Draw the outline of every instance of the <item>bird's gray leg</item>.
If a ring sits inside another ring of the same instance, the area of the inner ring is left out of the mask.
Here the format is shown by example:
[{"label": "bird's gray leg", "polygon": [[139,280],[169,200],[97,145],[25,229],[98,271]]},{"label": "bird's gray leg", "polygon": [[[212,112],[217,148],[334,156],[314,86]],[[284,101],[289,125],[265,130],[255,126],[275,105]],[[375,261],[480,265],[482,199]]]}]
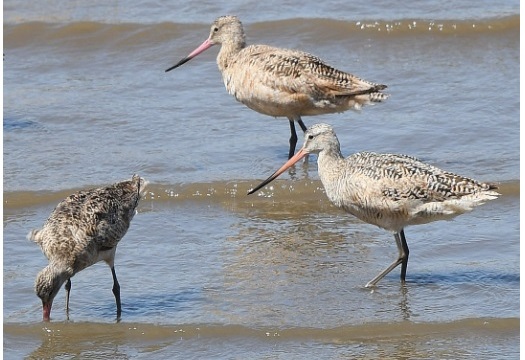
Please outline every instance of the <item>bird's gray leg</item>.
[{"label": "bird's gray leg", "polygon": [[[295,131],[294,121],[297,121],[303,132],[303,133],[307,131],[307,128],[300,116],[298,116],[293,118],[289,118],[291,130],[290,147],[289,154],[289,158],[290,158],[294,155],[296,146],[297,138],[296,129]],[[308,155],[307,155],[304,160],[305,165],[308,161]],[[293,142],[293,148],[292,145],[292,140]]]},{"label": "bird's gray leg", "polygon": [[291,135],[289,141],[290,146],[289,151],[288,159],[290,159],[294,155],[297,142],[297,136],[295,127],[294,118],[289,117],[289,122]]},{"label": "bird's gray leg", "polygon": [[69,301],[71,286],[71,281],[72,280],[68,279],[65,285],[66,295],[66,315],[68,321],[69,319]]},{"label": "bird's gray leg", "polygon": [[[297,121],[304,133],[307,131],[307,128],[301,118],[302,117],[298,117],[297,120]],[[309,155],[306,155],[304,159],[304,164],[307,164],[308,162]]]},{"label": "bird's gray leg", "polygon": [[300,117],[299,118],[298,116],[297,121],[304,133],[305,131],[306,133],[307,128],[304,123]]},{"label": "bird's gray leg", "polygon": [[402,249],[398,250],[400,251],[400,259],[402,259],[401,278],[401,282],[405,284],[405,281],[407,266],[409,254],[409,250],[404,233],[404,230],[402,229],[399,234]]},{"label": "bird's gray leg", "polygon": [[366,285],[365,287],[371,287],[376,285],[379,281],[396,267],[400,264],[404,264],[404,274],[402,269],[402,275],[401,273],[402,282],[404,282],[404,276],[406,273],[406,267],[408,260],[408,247],[405,239],[403,230],[400,231],[402,232],[394,234],[399,253],[399,258],[389,266],[370,281]]},{"label": "bird's gray leg", "polygon": [[113,288],[112,290],[115,297],[117,309],[117,319],[120,319],[121,315],[121,307],[120,290],[120,286],[118,281],[117,278],[114,266],[111,266],[111,268],[114,284],[113,283]]}]

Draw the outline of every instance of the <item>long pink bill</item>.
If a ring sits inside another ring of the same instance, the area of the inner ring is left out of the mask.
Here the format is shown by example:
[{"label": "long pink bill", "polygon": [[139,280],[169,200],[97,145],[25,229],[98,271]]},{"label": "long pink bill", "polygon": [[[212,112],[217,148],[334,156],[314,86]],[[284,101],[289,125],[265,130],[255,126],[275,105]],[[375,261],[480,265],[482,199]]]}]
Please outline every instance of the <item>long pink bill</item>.
[{"label": "long pink bill", "polygon": [[271,182],[275,179],[285,171],[296,163],[308,154],[309,153],[302,148],[291,158],[280,168],[269,177],[260,184],[248,192],[248,195],[252,194]]},{"label": "long pink bill", "polygon": [[178,62],[178,63],[171,67],[165,70],[165,72],[168,72],[182,65],[209,48],[214,45],[209,39],[207,39],[197,48],[193,51],[187,56]]},{"label": "long pink bill", "polygon": [[52,302],[48,302],[50,303],[43,303],[43,321],[50,321],[50,316],[52,304]]}]

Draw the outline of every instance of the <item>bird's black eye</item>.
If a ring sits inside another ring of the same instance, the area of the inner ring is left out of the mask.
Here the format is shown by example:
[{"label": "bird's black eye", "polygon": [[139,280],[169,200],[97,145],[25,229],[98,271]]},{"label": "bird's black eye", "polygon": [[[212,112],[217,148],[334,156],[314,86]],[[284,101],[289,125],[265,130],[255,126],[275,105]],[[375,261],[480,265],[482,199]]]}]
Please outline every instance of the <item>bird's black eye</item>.
[{"label": "bird's black eye", "polygon": [[213,30],[213,32],[218,32],[219,28],[218,30],[218,27],[214,27]]},{"label": "bird's black eye", "polygon": [[314,136],[313,135],[309,135],[308,138],[309,140],[310,138],[310,140],[314,138]]}]

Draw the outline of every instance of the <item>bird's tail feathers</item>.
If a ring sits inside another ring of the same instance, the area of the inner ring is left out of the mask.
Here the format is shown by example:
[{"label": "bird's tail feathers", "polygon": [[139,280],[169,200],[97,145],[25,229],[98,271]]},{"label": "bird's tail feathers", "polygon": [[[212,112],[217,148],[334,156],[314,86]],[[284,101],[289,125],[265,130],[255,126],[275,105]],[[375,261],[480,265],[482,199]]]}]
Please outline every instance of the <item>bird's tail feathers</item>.
[{"label": "bird's tail feathers", "polygon": [[369,96],[369,101],[372,102],[381,102],[388,99],[390,95],[385,93],[379,92],[375,92],[368,94]]},{"label": "bird's tail feathers", "polygon": [[388,99],[390,95],[385,93],[379,92],[371,92],[373,93],[360,94],[351,99],[348,105],[355,110],[360,110],[363,105],[372,105],[375,103],[383,102],[384,100]]},{"label": "bird's tail feathers", "polygon": [[143,196],[146,192],[145,188],[149,182],[145,179],[136,174],[134,174],[132,178],[132,181],[137,188],[140,195]]},{"label": "bird's tail feathers", "polygon": [[489,200],[493,200],[499,197],[501,195],[495,191],[490,190],[488,191],[484,191],[471,196],[464,196],[460,199],[453,199],[445,201],[443,204],[446,204],[446,208],[452,213],[458,214],[472,211],[476,207],[482,205]]},{"label": "bird's tail feathers", "polygon": [[41,229],[32,229],[27,235],[27,239],[36,243],[39,243],[40,240],[39,236],[39,232],[40,234]]}]

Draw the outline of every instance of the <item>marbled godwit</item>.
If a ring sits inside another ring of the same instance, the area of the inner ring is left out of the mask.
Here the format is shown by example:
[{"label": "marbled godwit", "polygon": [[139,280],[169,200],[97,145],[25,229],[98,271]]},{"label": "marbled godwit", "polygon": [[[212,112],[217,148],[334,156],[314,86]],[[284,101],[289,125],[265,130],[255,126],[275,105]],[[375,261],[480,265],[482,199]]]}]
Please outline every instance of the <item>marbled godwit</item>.
[{"label": "marbled godwit", "polygon": [[135,174],[131,180],[120,182],[110,186],[78,192],[71,195],[58,204],[42,228],[31,231],[28,235],[29,239],[39,244],[49,263],[38,275],[35,282],[35,291],[42,301],[43,309],[43,320],[49,322],[52,303],[63,283],[66,282],[66,313],[69,317],[69,298],[71,286],[70,278],[80,271],[102,260],[110,266],[114,283],[112,291],[115,297],[117,308],[117,319],[121,314],[120,287],[117,279],[114,266],[114,259],[117,245],[128,229],[140,199],[144,193],[145,181]]},{"label": "marbled godwit", "polygon": [[426,223],[438,220],[450,219],[499,196],[495,185],[484,183],[445,171],[406,155],[380,154],[369,152],[360,152],[343,159],[339,142],[332,128],[325,124],[315,124],[305,132],[305,141],[303,147],[279,169],[267,179],[248,193],[253,193],[272,181],[294,164],[309,153],[318,153],[318,172],[327,195],[331,202],[363,221],[393,232],[399,252],[398,259],[367,283],[366,287],[374,286],[388,273],[401,264],[401,282],[405,282],[409,251],[404,232],[406,226]]},{"label": "marbled godwit", "polygon": [[212,25],[209,37],[197,48],[175,65],[165,70],[167,72],[182,65],[215,44],[222,44],[216,60],[227,91],[239,101],[257,112],[271,116],[288,118],[291,132],[289,158],[294,155],[297,138],[294,121],[306,132],[306,128],[300,116],[316,115],[341,112],[351,109],[359,110],[363,105],[385,100],[389,95],[379,92],[388,86],[365,81],[353,75],[334,68],[324,63],[321,59],[305,52],[262,45],[246,46],[245,35],[242,24],[236,16],[223,16],[216,19]]}]

